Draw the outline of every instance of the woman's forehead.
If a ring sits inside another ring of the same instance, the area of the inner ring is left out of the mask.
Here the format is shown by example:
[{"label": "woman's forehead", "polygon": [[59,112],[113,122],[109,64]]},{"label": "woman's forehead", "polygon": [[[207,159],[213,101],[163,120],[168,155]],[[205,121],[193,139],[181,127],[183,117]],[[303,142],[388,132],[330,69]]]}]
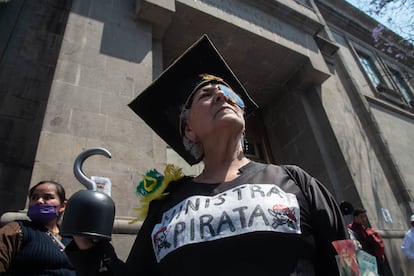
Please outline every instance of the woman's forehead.
[{"label": "woman's forehead", "polygon": [[44,193],[56,193],[56,186],[53,184],[49,183],[45,183],[36,187],[36,188],[33,192],[33,194]]},{"label": "woman's forehead", "polygon": [[209,82],[204,85],[200,86],[194,93],[192,97],[191,102],[193,102],[195,96],[207,90],[214,90],[221,91],[232,103],[237,105],[244,110],[245,106],[244,102],[242,99],[237,93],[235,93],[231,87],[227,85],[220,82]]},{"label": "woman's forehead", "polygon": [[[223,85],[224,84],[217,82],[210,82],[206,83],[202,85],[196,90],[194,94],[200,93],[202,91],[210,88],[214,89],[217,88],[218,90],[219,86],[219,85]],[[229,88],[231,90],[232,90],[231,88],[225,85],[223,86],[225,86]]]}]

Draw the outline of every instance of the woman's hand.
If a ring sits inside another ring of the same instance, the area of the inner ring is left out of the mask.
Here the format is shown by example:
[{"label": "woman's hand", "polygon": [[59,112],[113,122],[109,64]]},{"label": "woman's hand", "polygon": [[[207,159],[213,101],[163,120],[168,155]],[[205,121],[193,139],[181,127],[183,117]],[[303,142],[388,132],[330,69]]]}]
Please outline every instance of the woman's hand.
[{"label": "woman's hand", "polygon": [[73,238],[76,244],[80,250],[85,250],[89,249],[94,246],[93,240],[87,237],[81,236],[73,236]]}]

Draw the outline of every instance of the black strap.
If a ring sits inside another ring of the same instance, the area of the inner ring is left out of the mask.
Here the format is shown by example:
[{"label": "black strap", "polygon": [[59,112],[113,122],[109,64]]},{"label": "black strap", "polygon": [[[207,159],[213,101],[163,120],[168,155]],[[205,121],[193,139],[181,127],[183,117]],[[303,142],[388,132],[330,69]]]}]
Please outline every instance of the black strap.
[{"label": "black strap", "polygon": [[248,177],[254,174],[255,174],[261,170],[265,169],[268,165],[266,164],[253,161],[252,161],[238,170],[241,172],[241,177]]},{"label": "black strap", "polygon": [[219,193],[241,184],[245,184],[247,179],[261,170],[265,169],[268,165],[263,163],[259,163],[254,161],[250,161],[250,162],[241,168],[239,170],[241,174],[240,176],[233,180],[225,183],[220,184],[219,186],[214,189],[214,193]]}]

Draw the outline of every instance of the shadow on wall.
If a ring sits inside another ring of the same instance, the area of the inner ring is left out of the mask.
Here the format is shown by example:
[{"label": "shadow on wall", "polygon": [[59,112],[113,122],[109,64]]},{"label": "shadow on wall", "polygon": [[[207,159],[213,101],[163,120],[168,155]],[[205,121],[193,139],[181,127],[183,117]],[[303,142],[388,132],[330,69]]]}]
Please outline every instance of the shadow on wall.
[{"label": "shadow on wall", "polygon": [[0,100],[0,150],[2,154],[0,161],[0,214],[9,211],[14,211],[23,209],[25,205],[41,128],[57,60],[59,54],[72,0],[58,1],[34,1],[14,0],[0,3],[0,92],[2,96]]}]

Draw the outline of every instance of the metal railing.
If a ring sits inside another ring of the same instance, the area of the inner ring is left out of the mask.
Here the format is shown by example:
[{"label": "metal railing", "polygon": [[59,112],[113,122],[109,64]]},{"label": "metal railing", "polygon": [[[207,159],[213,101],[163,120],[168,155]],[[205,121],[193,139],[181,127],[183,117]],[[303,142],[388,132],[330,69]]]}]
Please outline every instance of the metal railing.
[{"label": "metal railing", "polygon": [[[129,222],[134,219],[131,217],[116,217],[114,221],[113,230],[113,234],[137,234],[140,228],[142,223],[138,222],[131,224]],[[17,220],[29,220],[29,219],[26,214],[27,210],[21,210],[23,211],[11,212],[7,212],[3,214],[0,218],[0,226],[2,226],[9,222]]]}]

